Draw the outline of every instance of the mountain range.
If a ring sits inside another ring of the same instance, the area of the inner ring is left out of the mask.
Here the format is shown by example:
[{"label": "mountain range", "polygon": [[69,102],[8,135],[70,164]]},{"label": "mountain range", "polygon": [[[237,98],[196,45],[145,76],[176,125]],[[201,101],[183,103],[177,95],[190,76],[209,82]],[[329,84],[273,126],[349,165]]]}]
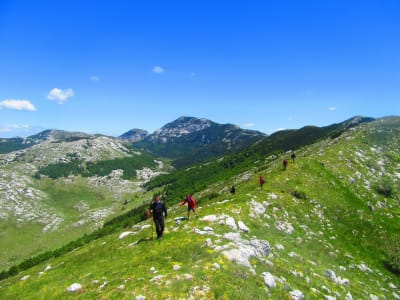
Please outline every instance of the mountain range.
[{"label": "mountain range", "polygon": [[[269,136],[255,131],[247,131],[230,124],[218,124],[205,119],[181,117],[151,134],[140,130],[133,130],[117,138],[50,130],[25,139],[2,139],[0,144],[6,153],[0,154],[1,236],[7,247],[1,247],[0,298],[52,298],[77,297],[87,299],[225,299],[399,299],[399,250],[400,176],[399,138],[400,118],[392,117],[377,119],[358,117],[325,127],[307,126],[301,129],[280,131]],[[151,242],[151,223],[143,219],[143,213],[153,193],[160,193],[170,210],[165,240]],[[199,218],[186,220],[181,217],[187,213],[177,205],[186,193],[193,193],[199,204]],[[298,158],[283,171],[282,160],[290,155],[295,150]],[[267,184],[260,190],[258,179],[263,174]],[[77,292],[66,292],[74,283],[80,286]],[[237,194],[228,193],[233,184]]]}]

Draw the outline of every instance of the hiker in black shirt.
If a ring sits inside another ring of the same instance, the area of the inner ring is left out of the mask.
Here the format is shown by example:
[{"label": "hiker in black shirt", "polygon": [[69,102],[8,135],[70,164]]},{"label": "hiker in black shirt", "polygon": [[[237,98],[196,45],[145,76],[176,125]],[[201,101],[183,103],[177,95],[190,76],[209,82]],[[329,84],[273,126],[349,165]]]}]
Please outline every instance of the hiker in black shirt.
[{"label": "hiker in black shirt", "polygon": [[150,207],[150,213],[152,214],[156,229],[157,235],[157,239],[159,239],[163,236],[164,226],[164,220],[167,216],[167,210],[164,204],[160,199],[160,196],[156,195],[153,199],[153,202]]},{"label": "hiker in black shirt", "polygon": [[295,161],[296,155],[294,151],[292,151],[291,158],[292,158],[292,162],[295,163]]}]

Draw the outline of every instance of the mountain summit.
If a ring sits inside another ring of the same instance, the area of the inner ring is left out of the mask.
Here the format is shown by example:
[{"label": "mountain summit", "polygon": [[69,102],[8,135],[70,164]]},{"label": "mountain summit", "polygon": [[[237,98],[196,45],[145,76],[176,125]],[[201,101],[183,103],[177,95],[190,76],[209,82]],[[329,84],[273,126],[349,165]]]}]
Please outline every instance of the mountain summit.
[{"label": "mountain summit", "polygon": [[[260,132],[252,130],[245,130],[233,124],[219,124],[204,118],[198,118],[183,116],[173,121],[172,121],[153,133],[133,143],[134,146],[143,150],[148,151],[155,155],[172,159],[175,167],[185,167],[195,163],[204,161],[240,150],[266,137],[266,135]],[[124,134],[121,137],[128,135]]]}]

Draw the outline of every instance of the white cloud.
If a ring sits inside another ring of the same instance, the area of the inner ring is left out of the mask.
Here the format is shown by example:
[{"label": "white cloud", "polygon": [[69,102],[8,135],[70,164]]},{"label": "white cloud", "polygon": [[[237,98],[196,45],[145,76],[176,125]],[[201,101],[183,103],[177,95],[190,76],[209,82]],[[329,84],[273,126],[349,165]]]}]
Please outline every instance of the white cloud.
[{"label": "white cloud", "polygon": [[28,100],[24,100],[6,99],[8,100],[1,101],[0,104],[0,109],[3,108],[11,109],[16,110],[20,110],[35,111],[36,109],[34,105]]},{"label": "white cloud", "polygon": [[157,74],[161,74],[165,72],[165,70],[160,66],[155,66],[152,68],[152,72]]},{"label": "white cloud", "polygon": [[100,81],[100,77],[96,75],[94,75],[90,77],[90,80],[93,81]]},{"label": "white cloud", "polygon": [[66,101],[71,97],[74,96],[74,92],[71,88],[63,90],[58,88],[53,88],[49,93],[47,97],[47,99],[52,100],[57,100],[59,104],[63,104]]},{"label": "white cloud", "polygon": [[328,108],[330,111],[335,111],[336,109],[337,108],[332,106]]},{"label": "white cloud", "polygon": [[253,123],[246,123],[241,126],[245,128],[250,128],[255,126],[255,124]]}]

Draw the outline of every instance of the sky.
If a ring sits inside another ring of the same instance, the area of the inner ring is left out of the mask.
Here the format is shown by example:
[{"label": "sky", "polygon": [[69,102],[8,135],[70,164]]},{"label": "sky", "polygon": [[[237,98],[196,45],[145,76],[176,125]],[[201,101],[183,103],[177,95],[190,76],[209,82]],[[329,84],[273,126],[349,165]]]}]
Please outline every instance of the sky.
[{"label": "sky", "polygon": [[0,137],[28,136],[46,129],[58,129],[118,136],[133,128],[145,129],[151,132],[182,116],[206,118],[219,123],[230,123],[269,134],[281,129],[294,129],[309,125],[324,126],[340,122],[357,115],[379,118],[390,115],[400,115],[400,1],[396,0],[306,0],[248,0],[244,1],[206,0],[84,0],[0,0]]}]

